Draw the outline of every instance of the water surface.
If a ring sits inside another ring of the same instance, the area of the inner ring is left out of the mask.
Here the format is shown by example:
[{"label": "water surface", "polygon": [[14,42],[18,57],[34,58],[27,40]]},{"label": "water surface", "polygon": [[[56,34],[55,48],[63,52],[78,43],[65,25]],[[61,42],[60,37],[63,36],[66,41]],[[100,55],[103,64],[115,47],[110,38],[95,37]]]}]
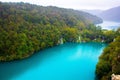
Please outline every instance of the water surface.
[{"label": "water surface", "polygon": [[91,43],[68,43],[50,48],[43,50],[37,53],[26,59],[22,60],[15,61],[9,62],[0,62],[0,80],[94,80],[95,74],[95,67],[98,60],[98,56],[102,53],[103,50],[106,45],[102,43],[95,43],[89,42]]},{"label": "water surface", "polygon": [[103,21],[103,23],[99,24],[97,24],[97,26],[101,26],[102,28],[103,29],[114,30],[112,29],[116,30],[119,26],[120,28],[120,22],[108,21]]}]

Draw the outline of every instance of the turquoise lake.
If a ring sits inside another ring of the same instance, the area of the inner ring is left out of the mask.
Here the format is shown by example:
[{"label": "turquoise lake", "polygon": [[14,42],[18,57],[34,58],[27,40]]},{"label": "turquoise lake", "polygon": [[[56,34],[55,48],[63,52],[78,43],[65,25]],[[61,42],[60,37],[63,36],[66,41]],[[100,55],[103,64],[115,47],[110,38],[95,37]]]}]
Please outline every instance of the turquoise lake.
[{"label": "turquoise lake", "polygon": [[103,50],[106,46],[106,44],[102,43],[96,43],[91,42],[87,43],[66,43],[62,45],[60,45],[50,48],[45,49],[39,52],[38,52],[30,57],[26,59],[22,60],[7,62],[0,62],[0,80],[94,80],[95,76],[95,71],[96,65],[98,61],[98,57],[99,57]]}]

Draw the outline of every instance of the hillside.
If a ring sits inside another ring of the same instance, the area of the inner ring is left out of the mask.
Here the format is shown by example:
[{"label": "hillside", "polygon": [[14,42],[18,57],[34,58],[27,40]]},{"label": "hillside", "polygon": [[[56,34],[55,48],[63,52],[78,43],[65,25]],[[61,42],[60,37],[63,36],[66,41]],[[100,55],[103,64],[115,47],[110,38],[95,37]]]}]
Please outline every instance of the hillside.
[{"label": "hillside", "polygon": [[67,9],[50,6],[46,7],[35,5],[27,3],[4,3],[0,2],[0,61],[8,61],[18,59],[22,59],[27,57],[38,51],[48,47],[51,47],[60,44],[61,40],[63,40],[63,42],[79,42],[78,37],[81,36],[83,41],[94,40],[95,38],[99,38],[100,41],[102,37],[99,36],[99,33],[101,33],[101,28],[98,27],[98,28],[93,25],[90,24],[94,24],[99,23],[102,21],[101,19],[97,17],[84,12],[70,9]]},{"label": "hillside", "polygon": [[115,21],[120,22],[120,15],[119,17],[120,11],[120,6],[116,7],[115,7],[104,11],[97,15],[100,17],[104,20],[113,21]]},{"label": "hillside", "polygon": [[90,10],[85,9],[81,11],[83,11],[89,13],[93,15],[97,15],[96,16],[102,12],[103,10],[96,9]]},{"label": "hillside", "polygon": [[118,34],[118,36],[115,40],[114,38],[114,42],[110,43],[104,50],[102,54],[99,58],[99,61],[96,68],[96,74],[98,79],[96,80],[111,80],[111,75],[114,74],[119,75],[120,73],[120,29],[117,30]]}]

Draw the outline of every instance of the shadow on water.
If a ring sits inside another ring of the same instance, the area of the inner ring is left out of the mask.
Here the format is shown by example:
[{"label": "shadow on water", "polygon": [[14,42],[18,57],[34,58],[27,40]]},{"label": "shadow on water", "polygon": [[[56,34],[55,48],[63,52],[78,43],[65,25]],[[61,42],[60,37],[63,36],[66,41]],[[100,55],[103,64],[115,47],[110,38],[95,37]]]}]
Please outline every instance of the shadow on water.
[{"label": "shadow on water", "polygon": [[49,57],[50,57],[56,54],[57,53],[48,53],[52,51],[50,50],[56,50],[57,49],[61,50],[62,49],[62,45],[58,45],[60,46],[53,47],[53,49],[49,48],[39,52],[36,54],[35,54],[28,58],[27,59],[14,61],[8,62],[0,62],[0,80],[11,80],[12,77],[13,79],[13,77],[23,73],[27,70],[34,67],[38,65],[43,61]]}]

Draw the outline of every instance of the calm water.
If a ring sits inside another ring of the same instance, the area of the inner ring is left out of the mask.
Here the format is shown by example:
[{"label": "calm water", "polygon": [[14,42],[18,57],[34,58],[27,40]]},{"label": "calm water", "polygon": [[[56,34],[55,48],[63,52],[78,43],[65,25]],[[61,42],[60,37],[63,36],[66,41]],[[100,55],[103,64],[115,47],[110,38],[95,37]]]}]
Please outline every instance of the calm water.
[{"label": "calm water", "polygon": [[98,27],[98,25],[102,27],[102,29],[106,29],[110,30],[115,29],[116,30],[119,26],[120,28],[120,22],[107,21],[103,21],[103,23],[99,24],[97,24]]},{"label": "calm water", "polygon": [[42,51],[41,51],[34,55],[29,58],[20,61],[6,62],[1,62],[0,65],[0,80],[94,80],[95,74],[94,75],[95,69],[95,67],[98,60],[98,57],[101,53],[106,45],[102,43],[79,43],[81,44],[73,43],[68,43],[61,45],[51,48],[46,49]]}]

